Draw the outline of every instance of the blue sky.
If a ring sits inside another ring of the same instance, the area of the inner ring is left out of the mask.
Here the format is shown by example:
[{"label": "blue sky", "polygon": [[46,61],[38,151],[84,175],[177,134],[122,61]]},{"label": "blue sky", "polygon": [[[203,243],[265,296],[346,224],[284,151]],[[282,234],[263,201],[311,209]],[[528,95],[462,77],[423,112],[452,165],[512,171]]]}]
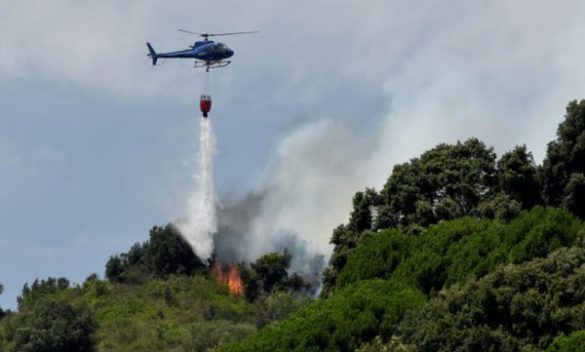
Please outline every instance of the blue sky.
[{"label": "blue sky", "polygon": [[233,198],[252,190],[270,190],[254,225],[255,237],[263,240],[282,230],[296,233],[319,252],[328,253],[328,238],[333,227],[347,219],[352,193],[366,186],[381,186],[395,163],[405,161],[437,143],[477,136],[501,153],[524,142],[540,161],[569,100],[585,98],[585,48],[580,44],[585,33],[583,1],[492,1],[482,4],[449,0],[356,2],[352,1],[143,1],[0,0],[0,263],[0,281],[5,287],[0,306],[13,307],[23,284],[38,277],[65,276],[78,283],[94,271],[101,275],[108,256],[126,250],[133,242],[146,240],[149,227],[164,224],[183,215],[185,198],[193,187],[194,157],[197,151],[197,102],[203,74],[190,68],[190,62],[170,62],[151,68],[144,43],[149,40],[157,51],[183,49],[195,39],[175,30],[181,28],[196,31],[262,30],[260,34],[223,38],[236,52],[232,66],[212,72],[213,120],[217,143],[215,182],[220,196]]}]

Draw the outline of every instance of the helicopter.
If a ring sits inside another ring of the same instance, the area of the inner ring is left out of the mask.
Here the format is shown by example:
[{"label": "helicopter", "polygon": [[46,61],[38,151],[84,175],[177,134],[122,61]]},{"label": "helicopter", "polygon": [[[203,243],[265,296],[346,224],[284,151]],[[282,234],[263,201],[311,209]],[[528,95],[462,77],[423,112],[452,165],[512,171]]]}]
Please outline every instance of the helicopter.
[{"label": "helicopter", "polygon": [[159,58],[188,58],[195,59],[194,68],[205,67],[207,72],[212,68],[218,68],[227,66],[232,62],[228,59],[234,55],[234,51],[228,47],[223,43],[213,41],[208,39],[209,37],[235,35],[244,34],[256,33],[259,31],[232,32],[228,33],[199,33],[180,29],[177,31],[196,35],[205,39],[202,41],[196,41],[189,49],[178,51],[162,53],[156,53],[151,44],[146,42],[149,52],[147,56],[152,58],[153,67]]}]

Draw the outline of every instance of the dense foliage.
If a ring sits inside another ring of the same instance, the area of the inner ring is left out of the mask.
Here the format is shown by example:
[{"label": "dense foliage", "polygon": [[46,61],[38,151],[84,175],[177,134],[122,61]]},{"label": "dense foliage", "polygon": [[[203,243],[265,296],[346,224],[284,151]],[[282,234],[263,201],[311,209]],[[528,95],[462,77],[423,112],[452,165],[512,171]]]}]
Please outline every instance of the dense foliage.
[{"label": "dense foliage", "polygon": [[336,285],[337,277],[345,265],[349,255],[371,231],[396,228],[412,235],[419,235],[429,226],[438,222],[468,216],[508,221],[513,219],[522,211],[537,205],[561,206],[585,220],[585,100],[579,102],[573,101],[568,105],[565,120],[559,125],[556,140],[549,143],[546,157],[541,168],[536,165],[532,155],[525,146],[517,146],[496,160],[496,154],[482,142],[475,138],[453,144],[440,144],[408,162],[394,166],[392,173],[379,193],[373,189],[357,192],[353,199],[353,208],[348,223],[340,225],[332,232],[331,241],[334,247],[329,266],[323,274],[323,295],[328,295]]},{"label": "dense foliage", "polygon": [[379,334],[387,335],[395,332],[398,324],[407,311],[419,309],[424,303],[425,299],[423,294],[412,288],[397,282],[377,280],[369,280],[360,282],[341,290],[330,297],[316,302],[309,306],[294,313],[286,320],[267,326],[258,333],[236,345],[225,346],[219,351],[353,351],[363,343],[371,340]]},{"label": "dense foliage", "polygon": [[347,262],[347,257],[360,243],[368,231],[393,228],[400,229],[409,234],[420,234],[428,226],[443,220],[448,220],[466,216],[479,216],[504,220],[509,220],[517,216],[523,208],[528,208],[539,203],[540,199],[536,168],[531,154],[523,147],[518,147],[507,153],[496,163],[496,156],[492,148],[488,148],[478,140],[474,138],[454,145],[442,144],[403,164],[395,166],[391,175],[380,193],[372,189],[356,193],[353,200],[353,210],[347,225],[341,225],[333,231],[331,242],[335,247],[323,279],[325,295],[336,285],[337,277]]},{"label": "dense foliage", "polygon": [[[267,327],[237,345],[222,350],[332,350],[363,345],[364,350],[372,347],[409,351],[408,343],[424,351],[453,350],[519,351],[518,346],[532,346],[534,351],[543,351],[557,334],[570,332],[585,323],[585,250],[576,248],[569,250],[569,246],[582,244],[585,234],[584,223],[563,209],[537,207],[509,223],[492,220],[478,220],[470,217],[438,223],[416,237],[394,230],[370,233],[349,257],[346,265],[339,276],[338,287],[327,297],[312,306],[319,307],[298,312],[284,321]],[[401,330],[378,328],[377,333],[363,334],[343,326],[358,319],[344,314],[341,307],[366,306],[372,296],[388,294],[376,287],[377,292],[360,292],[360,287],[378,279],[390,280],[374,282],[400,285],[420,295],[424,293],[434,298],[418,314],[415,307],[406,308],[407,319],[401,323]],[[339,345],[330,345],[332,331],[342,331],[347,338]],[[384,340],[397,333],[405,344]],[[424,337],[419,327],[425,325],[430,338]],[[440,315],[430,315],[437,311],[436,304],[444,308]],[[423,337],[431,341],[442,338],[441,342],[425,344]],[[483,341],[484,331],[496,331]],[[489,320],[496,327],[501,325],[501,331],[486,325]],[[541,259],[556,249],[560,250],[546,259]],[[464,297],[456,301],[445,302],[452,297]],[[487,300],[493,292],[496,303]],[[382,340],[369,342],[377,334]],[[299,326],[306,326],[307,333]],[[496,304],[497,310],[489,304]]]},{"label": "dense foliage", "polygon": [[562,333],[566,334],[585,327],[585,250],[581,248],[565,248],[553,253],[544,259],[539,259],[519,265],[512,265],[499,268],[480,280],[474,280],[461,287],[454,287],[441,293],[438,298],[431,300],[420,312],[411,312],[402,322],[400,328],[403,341],[415,344],[420,352],[464,351],[542,351],[549,345],[554,337]]},{"label": "dense foliage", "polygon": [[561,209],[536,207],[509,223],[504,223],[494,220],[478,220],[468,217],[431,226],[420,236],[408,236],[397,230],[389,230],[370,235],[348,258],[347,263],[339,275],[337,285],[341,287],[356,281],[373,278],[392,278],[409,283],[427,294],[441,290],[444,286],[464,282],[471,278],[478,278],[494,270],[497,265],[505,263],[519,263],[537,257],[543,257],[552,251],[564,246],[570,246],[579,238],[583,223],[568,212]]}]

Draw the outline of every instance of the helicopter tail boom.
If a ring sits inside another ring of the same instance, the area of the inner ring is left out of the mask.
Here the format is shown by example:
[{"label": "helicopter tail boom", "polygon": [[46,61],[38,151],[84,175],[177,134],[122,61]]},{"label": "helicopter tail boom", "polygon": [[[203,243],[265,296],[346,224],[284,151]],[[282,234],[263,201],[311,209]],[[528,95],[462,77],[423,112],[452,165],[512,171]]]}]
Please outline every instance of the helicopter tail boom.
[{"label": "helicopter tail boom", "polygon": [[152,59],[152,62],[153,66],[156,65],[158,57],[156,53],[152,47],[150,43],[146,43],[146,44],[148,48],[149,52],[148,57],[149,55]]}]

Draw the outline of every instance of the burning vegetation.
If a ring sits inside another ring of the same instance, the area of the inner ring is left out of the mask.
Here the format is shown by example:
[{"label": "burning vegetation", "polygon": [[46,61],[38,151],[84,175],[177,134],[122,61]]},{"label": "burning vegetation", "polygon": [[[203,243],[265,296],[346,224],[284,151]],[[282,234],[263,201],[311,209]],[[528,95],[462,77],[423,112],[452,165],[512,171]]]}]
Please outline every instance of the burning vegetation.
[{"label": "burning vegetation", "polygon": [[234,295],[240,295],[244,293],[244,286],[237,265],[232,263],[226,265],[222,265],[219,260],[215,260],[213,265],[212,265],[210,273],[213,278],[219,285],[223,285],[228,288],[230,293]]}]

